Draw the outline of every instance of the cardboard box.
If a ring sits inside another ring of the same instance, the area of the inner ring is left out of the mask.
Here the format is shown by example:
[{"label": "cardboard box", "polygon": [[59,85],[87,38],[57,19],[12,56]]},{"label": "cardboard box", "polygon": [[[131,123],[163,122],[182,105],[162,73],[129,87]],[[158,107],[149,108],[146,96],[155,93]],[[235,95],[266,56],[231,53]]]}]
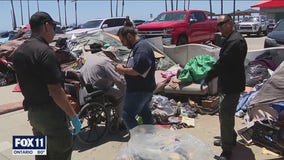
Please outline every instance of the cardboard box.
[{"label": "cardboard box", "polygon": [[218,107],[219,103],[219,97],[217,96],[215,97],[210,97],[207,99],[201,101],[201,105],[204,107],[209,108],[214,108]]}]

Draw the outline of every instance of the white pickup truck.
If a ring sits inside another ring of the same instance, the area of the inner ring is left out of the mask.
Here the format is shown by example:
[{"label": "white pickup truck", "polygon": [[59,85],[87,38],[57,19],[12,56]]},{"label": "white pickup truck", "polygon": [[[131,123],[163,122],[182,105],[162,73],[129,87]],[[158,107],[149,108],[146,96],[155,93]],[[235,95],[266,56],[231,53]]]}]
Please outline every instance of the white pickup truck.
[{"label": "white pickup truck", "polygon": [[236,27],[237,31],[243,34],[247,34],[247,36],[250,36],[251,34],[255,34],[259,37],[262,32],[264,35],[267,35],[267,25],[268,27],[267,18],[264,16],[254,16],[256,17],[249,16],[251,17],[244,17],[243,21],[237,24]]},{"label": "white pickup truck", "polygon": [[112,17],[108,18],[103,18],[95,19],[88,21],[81,26],[81,28],[66,32],[65,34],[69,34],[71,35],[73,34],[78,35],[88,33],[93,33],[101,31],[107,32],[112,34],[116,34],[120,27],[122,27],[126,18],[124,17]]}]

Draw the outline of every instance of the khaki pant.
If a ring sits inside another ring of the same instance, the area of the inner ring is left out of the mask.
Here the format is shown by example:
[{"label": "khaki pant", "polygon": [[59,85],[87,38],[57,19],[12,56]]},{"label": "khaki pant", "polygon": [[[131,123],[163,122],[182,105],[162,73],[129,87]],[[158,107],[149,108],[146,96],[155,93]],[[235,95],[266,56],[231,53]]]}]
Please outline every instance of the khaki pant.
[{"label": "khaki pant", "polygon": [[50,105],[48,106],[40,106],[41,108],[39,109],[35,107],[29,109],[28,112],[28,118],[32,127],[33,134],[36,136],[47,136],[47,155],[45,156],[36,156],[35,159],[38,160],[70,160],[71,158],[72,149],[73,145],[73,138],[68,128],[68,124],[69,120],[68,120],[66,115],[58,106],[54,106]]}]

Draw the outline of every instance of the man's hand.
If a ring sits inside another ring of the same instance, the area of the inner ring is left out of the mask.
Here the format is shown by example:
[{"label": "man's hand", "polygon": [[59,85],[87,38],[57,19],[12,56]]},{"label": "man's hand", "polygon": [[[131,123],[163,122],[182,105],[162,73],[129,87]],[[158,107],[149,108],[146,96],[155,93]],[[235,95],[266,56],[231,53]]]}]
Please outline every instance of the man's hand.
[{"label": "man's hand", "polygon": [[123,70],[125,67],[126,66],[122,64],[118,64],[115,66],[115,70],[120,74],[123,75],[124,74]]},{"label": "man's hand", "polygon": [[203,91],[203,87],[206,86],[207,86],[207,84],[204,79],[202,81],[201,79],[200,86],[200,90]]},{"label": "man's hand", "polygon": [[77,135],[80,131],[81,127],[81,123],[78,117],[78,115],[75,115],[71,120],[73,127],[74,125],[74,131],[73,129],[72,135]]}]

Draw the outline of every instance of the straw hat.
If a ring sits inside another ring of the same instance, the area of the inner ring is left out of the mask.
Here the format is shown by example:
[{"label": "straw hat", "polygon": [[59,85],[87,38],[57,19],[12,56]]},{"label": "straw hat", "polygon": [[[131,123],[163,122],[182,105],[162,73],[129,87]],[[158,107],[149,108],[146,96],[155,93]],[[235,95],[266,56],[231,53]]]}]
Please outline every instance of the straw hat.
[{"label": "straw hat", "polygon": [[101,48],[104,54],[105,52],[106,56],[107,56],[111,59],[115,61],[118,61],[118,59],[116,55],[119,53],[118,49],[112,46],[107,47],[109,48],[102,48],[104,47]]}]

